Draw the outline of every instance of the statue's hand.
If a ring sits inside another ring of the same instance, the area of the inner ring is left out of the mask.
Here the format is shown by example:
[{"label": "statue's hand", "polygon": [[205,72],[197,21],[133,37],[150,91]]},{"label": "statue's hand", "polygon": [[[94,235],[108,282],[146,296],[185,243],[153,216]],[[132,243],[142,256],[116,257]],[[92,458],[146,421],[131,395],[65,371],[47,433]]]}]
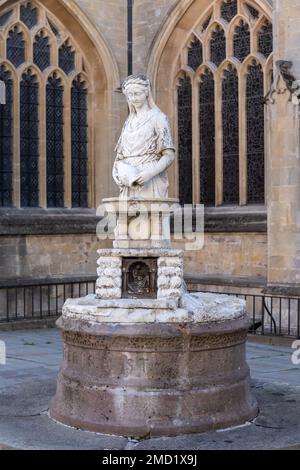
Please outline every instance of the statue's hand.
[{"label": "statue's hand", "polygon": [[137,184],[143,186],[145,183],[153,178],[153,173],[148,170],[142,170],[137,178],[136,180],[135,178],[134,184]]}]

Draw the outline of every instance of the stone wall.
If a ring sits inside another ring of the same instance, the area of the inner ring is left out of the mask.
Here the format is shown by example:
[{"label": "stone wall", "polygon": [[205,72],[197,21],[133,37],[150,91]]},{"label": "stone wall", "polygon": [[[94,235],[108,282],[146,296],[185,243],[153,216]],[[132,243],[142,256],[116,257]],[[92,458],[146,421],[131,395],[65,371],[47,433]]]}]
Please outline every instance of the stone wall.
[{"label": "stone wall", "polygon": [[[202,275],[219,275],[231,277],[241,276],[265,279],[267,274],[267,238],[266,234],[258,233],[238,233],[234,234],[224,233],[205,233],[204,246],[202,250],[194,251],[185,251],[185,262],[184,271],[187,273],[193,273]],[[179,248],[183,245],[178,242],[173,245]]]},{"label": "stone wall", "polygon": [[[116,59],[118,66],[121,79],[127,76],[127,0],[74,0],[89,18],[97,27],[105,39]],[[157,0],[153,1],[145,0],[133,0],[133,73],[146,73],[148,66],[151,50],[157,34],[162,25],[167,18],[169,13],[180,0]]]},{"label": "stone wall", "polygon": [[158,0],[152,1],[138,0],[134,0],[133,14],[135,20],[133,26],[133,69],[134,73],[146,73],[149,65],[149,61],[155,40],[161,27],[167,18],[168,15],[179,2],[178,0]]},{"label": "stone wall", "polygon": [[[64,235],[36,235],[0,236],[0,280],[39,278],[70,276],[84,277],[90,275],[96,276],[97,262],[97,249],[110,247],[111,241],[98,241],[95,234],[66,234]],[[266,234],[224,234],[206,234],[204,248],[199,251],[185,251],[184,270],[187,273],[230,276],[259,277],[263,279],[266,277],[267,261],[266,257],[267,251],[267,245]],[[182,243],[176,242],[173,248],[183,248]]]},{"label": "stone wall", "polygon": [[0,236],[0,280],[7,280],[18,278],[23,278],[27,280],[30,278],[60,277],[73,275],[82,276],[94,274],[96,277],[96,267],[98,242],[95,235],[89,234],[80,234],[76,235],[40,235]]}]

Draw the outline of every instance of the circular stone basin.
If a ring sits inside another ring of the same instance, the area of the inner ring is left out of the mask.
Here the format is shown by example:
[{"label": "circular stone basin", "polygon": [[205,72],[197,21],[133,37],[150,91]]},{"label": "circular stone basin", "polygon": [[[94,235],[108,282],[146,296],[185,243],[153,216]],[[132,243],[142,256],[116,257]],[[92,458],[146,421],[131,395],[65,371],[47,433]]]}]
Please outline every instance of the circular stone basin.
[{"label": "circular stone basin", "polygon": [[204,432],[241,424],[256,417],[258,410],[256,400],[251,396],[249,370],[245,356],[245,345],[250,321],[242,311],[242,315],[227,320],[206,322],[200,321],[166,322],[134,323],[85,320],[74,307],[73,317],[70,303],[67,310],[57,322],[62,331],[64,346],[64,356],[58,379],[56,394],[50,405],[50,416],[59,422],[89,431],[140,438],[144,437]]}]

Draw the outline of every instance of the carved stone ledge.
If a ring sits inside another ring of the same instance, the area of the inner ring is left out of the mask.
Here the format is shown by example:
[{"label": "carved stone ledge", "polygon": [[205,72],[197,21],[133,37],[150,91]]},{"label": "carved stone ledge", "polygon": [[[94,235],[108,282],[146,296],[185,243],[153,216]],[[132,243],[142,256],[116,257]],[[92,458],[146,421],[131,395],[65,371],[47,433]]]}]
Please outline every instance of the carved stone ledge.
[{"label": "carved stone ledge", "polygon": [[[29,235],[74,234],[96,234],[96,228],[97,224],[101,219],[92,208],[85,211],[80,211],[69,209],[53,210],[35,209],[24,210],[20,209],[2,209],[0,211],[0,235]],[[238,209],[229,213],[225,211],[216,213],[212,212],[205,213],[205,232],[267,232],[267,216],[266,211],[262,212],[254,212],[252,211],[240,213]],[[171,233],[174,233],[173,223],[171,214]],[[194,215],[193,230],[196,228],[196,221]]]},{"label": "carved stone ledge", "polygon": [[30,209],[0,208],[0,235],[40,235],[63,234],[82,234],[87,233],[92,234],[96,234],[96,225],[102,219],[96,215],[96,211],[93,209],[76,210],[78,209],[59,209],[53,210],[49,209]]}]

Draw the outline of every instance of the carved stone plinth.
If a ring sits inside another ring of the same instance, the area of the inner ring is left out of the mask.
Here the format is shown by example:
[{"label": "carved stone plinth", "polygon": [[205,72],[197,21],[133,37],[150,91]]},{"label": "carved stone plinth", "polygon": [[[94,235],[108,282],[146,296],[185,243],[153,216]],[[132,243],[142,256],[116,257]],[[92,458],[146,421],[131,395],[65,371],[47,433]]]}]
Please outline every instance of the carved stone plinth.
[{"label": "carved stone plinth", "polygon": [[[257,416],[257,405],[250,392],[249,371],[245,358],[245,345],[249,321],[241,308],[240,315],[233,319],[211,323],[196,322],[186,309],[173,310],[173,317],[163,320],[162,312],[149,323],[135,317],[138,311],[137,303],[123,315],[124,321],[114,322],[114,313],[109,314],[110,302],[115,302],[115,312],[120,312],[119,302],[140,302],[139,300],[103,301],[86,297],[85,304],[79,305],[73,299],[65,308],[65,312],[58,322],[63,334],[64,357],[58,379],[57,391],[50,407],[50,417],[65,424],[90,431],[141,438],[145,437],[209,431],[245,423]],[[159,306],[172,312],[170,301],[165,301]],[[145,304],[154,312],[155,301],[148,299]],[[103,303],[97,314],[97,302]],[[105,309],[108,316],[104,322]],[[130,320],[130,310],[133,316]]]},{"label": "carved stone plinth", "polygon": [[178,302],[181,297],[183,289],[183,251],[181,250],[163,248],[123,249],[115,249],[98,250],[99,255],[97,272],[99,277],[96,283],[96,296],[100,299],[139,298],[173,299]]},{"label": "carved stone plinth", "polygon": [[162,248],[171,247],[170,240],[170,223],[169,221],[171,213],[176,213],[180,208],[178,199],[172,198],[120,198],[107,198],[102,201],[112,225],[116,225],[114,233],[113,247],[116,248],[126,249],[137,248],[141,249],[146,248]]}]

